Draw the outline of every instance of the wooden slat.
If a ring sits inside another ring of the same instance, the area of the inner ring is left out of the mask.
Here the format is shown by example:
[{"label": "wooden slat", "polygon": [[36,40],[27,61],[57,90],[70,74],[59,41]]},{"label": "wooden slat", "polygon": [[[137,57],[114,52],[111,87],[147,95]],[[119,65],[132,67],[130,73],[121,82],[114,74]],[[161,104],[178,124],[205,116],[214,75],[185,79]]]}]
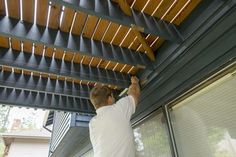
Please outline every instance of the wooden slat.
[{"label": "wooden slat", "polygon": [[[137,51],[141,52],[145,52],[145,50],[143,46],[141,46],[141,48]],[[142,44],[141,43],[141,45],[142,45]]]},{"label": "wooden slat", "polygon": [[4,37],[0,36],[0,47],[9,48],[9,39],[6,37]]},{"label": "wooden slat", "polygon": [[3,66],[2,70],[5,71],[12,72],[12,68],[4,66]]},{"label": "wooden slat", "polygon": [[17,73],[22,73],[22,70],[17,68],[14,68],[14,72]]},{"label": "wooden slat", "polygon": [[128,27],[122,26],[121,26],[119,30],[112,43],[112,44],[117,45],[119,45],[124,38],[129,29]]},{"label": "wooden slat", "polygon": [[132,74],[130,75],[135,75],[136,68],[131,66],[131,67],[128,71],[127,73]]},{"label": "wooden slat", "polygon": [[[130,49],[135,50],[135,52],[140,44],[139,40],[136,38],[137,39],[133,41],[131,46]],[[134,39],[135,39],[135,38],[134,37]]]},{"label": "wooden slat", "polygon": [[101,63],[99,67],[102,68],[104,68],[108,70],[112,70],[116,64],[116,62],[114,62],[105,60],[102,62]]},{"label": "wooden slat", "polygon": [[60,76],[58,78],[59,81],[65,81],[66,79],[66,77]]},{"label": "wooden slat", "polygon": [[36,22],[37,24],[42,26],[46,26],[47,21],[48,7],[48,0],[38,0],[37,3],[37,18]]},{"label": "wooden slat", "polygon": [[141,44],[139,40],[136,38],[136,39],[133,43],[130,49],[140,52],[144,52],[145,51],[141,45],[141,48],[139,48]]},{"label": "wooden slat", "polygon": [[195,7],[196,9],[196,6],[202,1],[200,0],[194,0],[193,2],[192,0],[180,14],[173,23],[177,25],[179,25],[182,21],[186,19],[188,15],[192,12]]},{"label": "wooden slat", "polygon": [[50,16],[49,20],[49,24],[48,27],[56,29],[58,29],[60,21],[61,7],[60,5],[52,5],[51,8]]},{"label": "wooden slat", "polygon": [[122,68],[124,65],[125,64],[118,64],[116,68],[115,67],[114,71],[120,72]]},{"label": "wooden slat", "polygon": [[50,47],[47,47],[45,52],[45,56],[50,57],[52,57],[54,52],[54,49]]},{"label": "wooden slat", "polygon": [[33,72],[33,76],[35,76],[39,77],[40,75],[40,73],[38,72]]},{"label": "wooden slat", "polygon": [[63,50],[59,49],[58,48],[55,52],[55,56],[54,57],[58,59],[62,59],[64,52]]},{"label": "wooden slat", "polygon": [[151,35],[150,34],[146,40],[148,44],[149,45],[150,45],[154,42],[153,41],[158,37]]},{"label": "wooden slat", "polygon": [[159,8],[153,16],[160,18],[162,17],[169,8],[174,1],[175,0],[164,0],[162,4],[161,4]]},{"label": "wooden slat", "polygon": [[31,71],[27,70],[23,70],[23,74],[30,75],[31,75]]},{"label": "wooden slat", "polygon": [[66,52],[65,55],[65,59],[64,57],[65,61],[72,61],[74,54],[73,52]]},{"label": "wooden slat", "polygon": [[106,66],[109,62],[110,61],[103,60],[102,61],[99,66],[101,68],[105,68]]},{"label": "wooden slat", "polygon": [[[152,43],[156,38],[157,37],[149,34],[145,34],[147,35],[144,37],[145,42],[149,45],[153,44]],[[138,45],[139,50],[138,48],[139,53],[140,52],[145,52],[146,51],[144,47],[142,46],[140,47],[140,49]],[[141,45],[142,45],[143,44],[139,44]]]},{"label": "wooden slat", "polygon": [[93,66],[94,68],[94,57],[92,57],[88,64],[89,66]]},{"label": "wooden slat", "polygon": [[82,79],[81,84],[87,85],[88,81],[83,80]]},{"label": "wooden slat", "polygon": [[82,64],[88,65],[89,64],[91,59],[93,59],[91,58],[93,57],[85,56],[83,60]]},{"label": "wooden slat", "polygon": [[5,4],[4,0],[0,0],[0,5],[1,3],[0,8],[0,15],[5,15],[6,14],[5,11]]},{"label": "wooden slat", "polygon": [[33,74],[33,71],[29,70],[24,70],[24,72],[23,73],[27,75],[31,75],[31,71]]},{"label": "wooden slat", "polygon": [[35,47],[35,54],[40,55],[44,54],[43,53],[43,51],[44,45],[40,44],[36,44]]},{"label": "wooden slat", "polygon": [[146,14],[152,15],[152,14],[158,6],[160,4],[161,0],[150,0],[150,1],[147,5],[144,11]]},{"label": "wooden slat", "polygon": [[99,67],[100,68],[103,63],[106,62],[105,60],[101,59],[99,59],[99,62],[96,67]]},{"label": "wooden slat", "polygon": [[164,18],[164,20],[169,21],[170,22],[179,11],[184,5],[186,3],[187,3],[188,0],[178,0],[177,2],[170,11]]},{"label": "wooden slat", "polygon": [[96,67],[101,68],[101,65],[105,64],[106,61],[102,59],[99,59],[99,62]]},{"label": "wooden slat", "polygon": [[22,10],[23,14],[23,20],[29,22],[33,22],[34,20],[34,0],[22,0],[22,4],[23,12]]},{"label": "wooden slat", "polygon": [[97,40],[101,40],[103,36],[103,35],[105,32],[109,24],[109,21],[102,19],[101,19],[98,26],[93,38],[93,39]]},{"label": "wooden slat", "polygon": [[109,43],[110,43],[110,42],[115,34],[119,26],[119,24],[113,23],[112,22],[104,37],[103,41]]},{"label": "wooden slat", "polygon": [[156,43],[152,46],[150,47],[155,51],[163,44],[165,40],[163,38],[159,38]]},{"label": "wooden slat", "polygon": [[87,16],[87,14],[81,12],[77,12],[77,13],[74,24],[72,30],[72,34],[79,35],[80,35],[83,27],[85,23]]},{"label": "wooden slat", "polygon": [[58,80],[65,81],[65,77],[60,76],[59,75]]},{"label": "wooden slat", "polygon": [[91,63],[91,66],[94,67],[96,67],[99,63],[100,59],[96,58],[95,57]]},{"label": "wooden slat", "polygon": [[12,49],[20,51],[21,49],[21,44],[19,40],[12,38],[11,41]]},{"label": "wooden slat", "polygon": [[49,76],[49,75],[45,73],[41,73],[41,76],[44,78],[48,78]]},{"label": "wooden slat", "polygon": [[78,79],[78,81],[76,78],[75,83],[80,84],[87,85],[87,82],[86,81],[82,81]]},{"label": "wooden slat", "polygon": [[135,67],[134,67],[130,73],[131,75],[135,75],[138,71],[139,69]]},{"label": "wooden slat", "polygon": [[[138,39],[137,38],[135,44],[130,48],[140,52],[145,52],[146,51]],[[145,41],[149,44],[147,45],[151,45],[151,43],[157,38],[155,36],[151,35],[146,35],[145,37]],[[141,44],[141,48],[140,46]]]},{"label": "wooden slat", "polygon": [[68,82],[72,82],[74,78],[68,77],[67,77],[65,81]]},{"label": "wooden slat", "polygon": [[113,70],[114,66],[115,68],[116,62],[113,62],[111,61],[109,65],[107,67],[108,70]]},{"label": "wooden slat", "polygon": [[61,31],[65,32],[69,32],[70,30],[73,19],[73,14],[74,16],[75,11],[69,8],[65,7],[64,14],[62,21],[62,23],[60,29]]},{"label": "wooden slat", "polygon": [[91,37],[93,33],[95,28],[98,21],[98,18],[95,16],[91,16],[89,15],[86,23],[84,27],[85,27],[83,32],[82,32],[84,37],[91,38]]},{"label": "wooden slat", "polygon": [[56,80],[57,78],[57,76],[53,74],[52,75],[51,73],[50,78]]},{"label": "wooden slat", "polygon": [[133,31],[131,31],[133,30],[129,31],[129,34],[127,31],[128,34],[125,39],[121,46],[124,47],[128,47],[133,41],[135,37],[135,35]]},{"label": "wooden slat", "polygon": [[155,60],[155,57],[153,52],[149,45],[147,43],[145,39],[141,34],[136,28],[133,28],[133,30],[135,34],[141,43],[143,48],[144,48],[148,57],[153,61]]},{"label": "wooden slat", "polygon": [[79,84],[80,84],[80,80],[79,79],[75,79],[74,82],[74,83]]},{"label": "wooden slat", "polygon": [[32,43],[28,41],[24,41],[23,44],[23,48],[24,52],[27,52],[32,53],[32,48],[33,44]]},{"label": "wooden slat", "polygon": [[127,72],[133,67],[129,65],[126,65],[123,71],[121,72],[125,73],[129,73]]},{"label": "wooden slat", "polygon": [[80,62],[82,58],[83,57],[79,54],[77,52],[74,58],[74,62],[76,63],[80,63]]},{"label": "wooden slat", "polygon": [[144,6],[147,2],[149,0],[136,0],[135,4],[134,4],[133,8],[139,11],[141,11]]},{"label": "wooden slat", "polygon": [[20,19],[20,1],[18,0],[9,0],[7,1],[8,5],[8,10],[9,16],[16,19]]}]

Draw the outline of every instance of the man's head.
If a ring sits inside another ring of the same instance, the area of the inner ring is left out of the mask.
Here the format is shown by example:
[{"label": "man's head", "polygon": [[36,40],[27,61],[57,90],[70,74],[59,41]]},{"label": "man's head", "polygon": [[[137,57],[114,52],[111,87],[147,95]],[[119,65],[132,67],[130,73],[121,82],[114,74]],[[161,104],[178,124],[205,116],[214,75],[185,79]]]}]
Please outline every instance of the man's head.
[{"label": "man's head", "polygon": [[96,109],[97,109],[103,106],[112,105],[115,101],[114,97],[113,96],[112,91],[109,87],[105,86],[98,85],[96,86],[91,90],[90,95],[90,100],[95,108]]}]

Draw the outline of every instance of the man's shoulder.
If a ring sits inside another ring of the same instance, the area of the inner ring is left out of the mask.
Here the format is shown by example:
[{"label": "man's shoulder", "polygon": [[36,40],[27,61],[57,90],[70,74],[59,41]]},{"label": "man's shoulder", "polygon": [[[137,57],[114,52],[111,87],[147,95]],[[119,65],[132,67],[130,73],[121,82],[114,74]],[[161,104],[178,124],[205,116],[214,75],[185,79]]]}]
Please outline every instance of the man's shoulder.
[{"label": "man's shoulder", "polygon": [[116,105],[121,105],[124,104],[122,105],[130,104],[134,104],[134,100],[133,96],[129,95],[127,96],[126,96],[120,99],[116,102]]},{"label": "man's shoulder", "polygon": [[90,128],[93,124],[97,116],[96,115],[92,118],[91,119],[89,122],[89,126]]},{"label": "man's shoulder", "polygon": [[129,98],[129,96],[125,96],[121,98],[115,103],[122,103],[127,102],[127,101]]}]

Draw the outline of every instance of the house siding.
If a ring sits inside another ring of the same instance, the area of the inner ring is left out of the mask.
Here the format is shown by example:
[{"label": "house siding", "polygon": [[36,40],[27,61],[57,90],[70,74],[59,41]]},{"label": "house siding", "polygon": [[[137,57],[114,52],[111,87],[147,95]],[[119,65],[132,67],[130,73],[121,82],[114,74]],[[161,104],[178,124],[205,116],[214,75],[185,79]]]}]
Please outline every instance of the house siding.
[{"label": "house siding", "polygon": [[48,157],[49,144],[49,140],[31,139],[15,139],[13,143],[12,143],[7,157]]}]

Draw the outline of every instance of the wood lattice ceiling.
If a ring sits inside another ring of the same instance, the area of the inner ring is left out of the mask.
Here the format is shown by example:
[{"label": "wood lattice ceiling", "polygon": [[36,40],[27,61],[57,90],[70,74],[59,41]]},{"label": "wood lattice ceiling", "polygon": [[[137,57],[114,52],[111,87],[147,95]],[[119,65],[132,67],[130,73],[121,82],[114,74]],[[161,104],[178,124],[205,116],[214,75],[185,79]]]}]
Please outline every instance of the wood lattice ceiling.
[{"label": "wood lattice ceiling", "polygon": [[[56,3],[46,0],[0,0],[0,11],[1,19],[10,18],[17,20],[26,25],[31,24],[47,29],[58,30],[67,34],[85,38],[89,41],[97,41],[97,43],[105,43],[123,48],[146,57],[152,62],[153,57],[158,50],[165,40],[163,37],[156,36],[152,34],[148,34],[132,27],[128,27],[119,23],[114,22],[100,16],[92,15],[74,9],[68,6],[64,6],[60,3]],[[66,47],[41,42],[35,42],[29,37],[22,38],[21,36],[8,35],[0,32],[0,47],[6,49],[11,49],[11,52],[4,53],[4,57],[8,53],[12,53],[13,56],[16,53],[29,54],[58,60],[62,62],[63,61],[94,68],[102,69],[117,72],[114,74],[121,73],[124,75],[135,75],[138,71],[148,69],[147,65],[140,65],[125,61],[119,62],[120,60],[113,56],[116,59],[112,60],[106,57],[87,55],[78,51],[74,51]],[[179,25],[192,11],[199,3],[201,0],[127,0],[123,2],[124,3],[129,6],[131,10],[135,10],[142,13],[155,17],[175,25]],[[35,68],[32,69],[24,66],[18,66],[9,60],[10,64],[1,63],[1,67],[2,71],[18,73],[22,73],[31,76],[48,78],[86,85],[93,86],[97,83],[107,84],[114,89],[121,89],[124,88],[112,82],[100,81],[102,79],[82,79],[68,75],[70,71],[64,75],[53,73]],[[113,4],[121,7],[122,8],[122,0],[112,0]],[[27,64],[29,67],[28,63],[22,63],[22,65]],[[123,54],[114,54],[118,56]],[[89,52],[92,54],[95,52]],[[48,68],[50,69],[50,64]]]}]

